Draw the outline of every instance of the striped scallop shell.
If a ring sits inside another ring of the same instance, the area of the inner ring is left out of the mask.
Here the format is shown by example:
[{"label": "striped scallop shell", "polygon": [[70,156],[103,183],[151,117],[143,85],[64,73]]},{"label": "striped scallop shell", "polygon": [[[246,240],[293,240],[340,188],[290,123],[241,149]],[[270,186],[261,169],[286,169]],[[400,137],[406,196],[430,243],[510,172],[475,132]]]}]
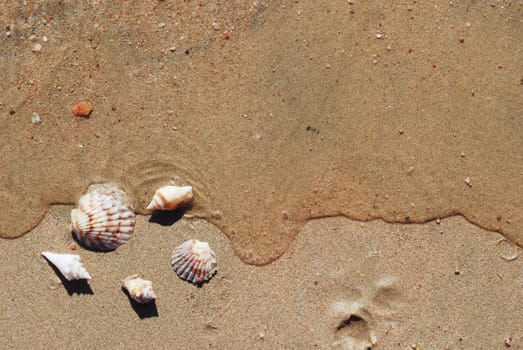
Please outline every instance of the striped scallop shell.
[{"label": "striped scallop shell", "polygon": [[91,248],[104,251],[116,249],[130,238],[134,230],[135,222],[135,213],[113,196],[95,191],[88,193],[80,198],[78,207],[71,212],[72,228],[77,237],[82,243]]},{"label": "striped scallop shell", "polygon": [[217,262],[215,254],[206,242],[201,242],[197,240],[188,240],[173,251],[172,260],[172,264],[173,268],[180,278],[195,284],[200,284],[210,279],[215,274]]},{"label": "striped scallop shell", "polygon": [[192,186],[174,186],[171,185],[162,187],[156,191],[151,202],[149,204],[146,209],[149,210],[157,210],[170,211],[174,210],[183,205],[191,201],[193,197]]}]

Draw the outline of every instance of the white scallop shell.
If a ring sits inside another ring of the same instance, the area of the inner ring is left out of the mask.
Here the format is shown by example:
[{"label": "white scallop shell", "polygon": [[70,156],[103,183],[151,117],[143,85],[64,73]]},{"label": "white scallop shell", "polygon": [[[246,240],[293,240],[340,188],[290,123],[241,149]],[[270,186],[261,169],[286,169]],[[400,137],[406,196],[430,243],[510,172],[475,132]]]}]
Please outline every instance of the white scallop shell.
[{"label": "white scallop shell", "polygon": [[152,282],[141,278],[137,275],[132,275],[123,280],[123,286],[128,292],[131,298],[137,302],[143,304],[147,303],[155,299],[156,296],[152,288]]},{"label": "white scallop shell", "polygon": [[91,279],[91,277],[82,264],[78,255],[68,254],[62,254],[47,252],[40,253],[59,270],[65,278],[69,281],[73,280],[86,279]]},{"label": "white scallop shell", "polygon": [[132,235],[136,221],[134,212],[132,211],[113,195],[102,193],[98,191],[92,191],[81,197],[77,208],[72,210],[71,214],[72,226],[72,230],[80,241],[89,247],[100,250],[111,250],[115,249],[126,242]]},{"label": "white scallop shell", "polygon": [[156,191],[154,196],[152,200],[146,209],[149,210],[165,210],[172,211],[185,204],[192,200],[193,197],[192,186],[174,186],[170,185],[162,187]]},{"label": "white scallop shell", "polygon": [[215,254],[206,242],[201,242],[197,240],[189,240],[173,250],[172,261],[173,268],[179,277],[192,283],[199,284],[209,280],[215,273],[217,262]]}]

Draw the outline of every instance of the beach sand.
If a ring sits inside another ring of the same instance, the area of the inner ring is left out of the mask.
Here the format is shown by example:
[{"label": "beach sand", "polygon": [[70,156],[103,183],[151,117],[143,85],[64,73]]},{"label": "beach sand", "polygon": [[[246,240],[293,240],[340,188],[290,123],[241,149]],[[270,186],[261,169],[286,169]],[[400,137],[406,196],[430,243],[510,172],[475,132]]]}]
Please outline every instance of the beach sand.
[{"label": "beach sand", "polygon": [[[389,3],[378,1],[234,1],[230,2],[162,1],[127,2],[115,1],[29,1],[6,1],[0,9],[0,66],[4,75],[0,82],[0,228],[4,283],[0,313],[4,326],[0,338],[0,348],[133,348],[144,345],[153,348],[280,349],[498,349],[523,347],[523,272],[521,258],[523,239],[523,125],[522,67],[523,3],[510,1],[460,3],[448,1]],[[113,252],[97,253],[79,247],[75,250],[93,277],[86,285],[62,282],[40,253],[44,251],[71,252],[70,210],[91,184],[107,182],[121,186],[139,215],[133,239]],[[200,289],[179,279],[170,267],[171,250],[190,237],[208,241],[218,256],[218,274]],[[195,198],[187,213],[195,218],[178,220],[180,212],[157,223],[143,210],[157,188],[168,183],[193,185]],[[153,282],[158,300],[145,308],[133,305],[121,288],[122,279],[137,272]],[[90,101],[95,108],[87,118],[73,115],[71,108],[80,101]]]},{"label": "beach sand", "polygon": [[[246,265],[236,256],[226,236],[214,226],[202,220],[181,220],[170,226],[149,222],[147,217],[139,216],[135,236],[114,252],[98,253],[76,249],[92,278],[87,285],[63,284],[40,252],[50,249],[57,252],[71,253],[70,244],[74,242],[68,231],[70,206],[53,206],[41,224],[30,233],[14,241],[0,241],[4,279],[0,306],[3,328],[0,338],[1,348],[122,348],[257,349],[382,349],[410,349],[414,344],[420,349],[505,349],[505,339],[512,339],[512,349],[521,348],[523,316],[521,309],[523,274],[522,249],[502,240],[501,235],[480,229],[460,217],[419,225],[388,224],[379,220],[363,223],[343,218],[312,220],[281,258],[265,266]],[[194,238],[209,242],[218,258],[218,272],[211,281],[199,288],[178,278],[169,264],[172,249],[186,240]],[[152,281],[157,298],[154,305],[133,306],[121,287],[121,280],[135,272]],[[518,259],[506,261],[517,255]]]}]

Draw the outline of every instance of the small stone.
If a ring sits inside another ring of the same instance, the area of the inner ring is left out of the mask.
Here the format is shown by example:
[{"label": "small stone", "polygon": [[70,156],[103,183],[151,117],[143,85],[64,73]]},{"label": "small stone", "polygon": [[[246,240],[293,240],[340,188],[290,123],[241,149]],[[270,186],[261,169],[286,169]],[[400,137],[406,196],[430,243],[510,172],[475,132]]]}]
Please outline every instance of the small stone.
[{"label": "small stone", "polygon": [[11,37],[12,33],[11,31],[6,31],[5,33],[7,37]]},{"label": "small stone", "polygon": [[91,103],[87,101],[83,101],[79,103],[72,107],[72,111],[75,116],[88,117],[90,117],[89,116],[93,109],[93,107]]},{"label": "small stone", "polygon": [[471,186],[471,181],[470,177],[468,177],[464,179],[465,184],[467,184],[467,186],[471,187],[472,185]]},{"label": "small stone", "polygon": [[37,53],[41,52],[42,48],[42,45],[40,43],[36,43],[32,46],[31,50],[32,52]]},{"label": "small stone", "polygon": [[230,33],[227,31],[226,30],[223,34],[224,39],[226,40],[230,39]]},{"label": "small stone", "polygon": [[441,222],[442,221],[438,218],[436,221],[437,224],[439,225]]},{"label": "small stone", "polygon": [[454,271],[455,276],[456,275],[460,275],[461,274],[461,270],[458,268],[457,267]]},{"label": "small stone", "polygon": [[465,157],[465,153],[462,151],[460,154],[460,155],[463,159]]},{"label": "small stone", "polygon": [[42,39],[43,42],[48,42],[48,38],[45,36],[43,36]]},{"label": "small stone", "polygon": [[512,338],[510,337],[506,338],[504,341],[504,345],[507,347],[511,347],[512,345]]},{"label": "small stone", "polygon": [[383,34],[378,32],[379,33],[375,33],[377,34],[375,35],[377,39],[382,39],[383,38]]},{"label": "small stone", "polygon": [[403,135],[404,134],[404,130],[401,129],[398,131],[400,135]]},{"label": "small stone", "polygon": [[35,112],[34,113],[33,111],[31,120],[33,124],[38,125],[42,123],[42,120],[39,114]]},{"label": "small stone", "polygon": [[472,23],[471,25],[471,22],[465,22],[465,26],[467,27],[471,27]]},{"label": "small stone", "polygon": [[460,37],[459,40],[460,43],[464,43],[465,39],[462,37]]},{"label": "small stone", "polygon": [[415,170],[415,166],[410,166],[407,171],[407,174],[412,174]]},{"label": "small stone", "polygon": [[352,5],[356,2],[353,0],[347,0],[347,1],[349,5]]},{"label": "small stone", "polygon": [[174,46],[173,46],[169,48],[170,53],[171,52],[175,52],[176,51],[176,47]]},{"label": "small stone", "polygon": [[32,34],[33,35],[30,35],[28,39],[31,41],[36,41],[37,38],[36,35]]},{"label": "small stone", "polygon": [[161,29],[165,27],[167,25],[163,22],[162,22],[158,24],[158,27]]},{"label": "small stone", "polygon": [[329,69],[333,67],[329,64],[327,64],[326,63],[325,68]]}]

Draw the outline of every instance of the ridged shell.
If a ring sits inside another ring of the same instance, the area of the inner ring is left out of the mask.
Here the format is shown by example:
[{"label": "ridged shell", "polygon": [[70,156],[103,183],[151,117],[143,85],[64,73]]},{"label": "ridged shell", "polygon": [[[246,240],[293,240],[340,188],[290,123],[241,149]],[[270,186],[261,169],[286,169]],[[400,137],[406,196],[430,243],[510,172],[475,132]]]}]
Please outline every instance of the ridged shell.
[{"label": "ridged shell", "polygon": [[62,254],[47,252],[40,253],[59,270],[65,278],[69,281],[73,280],[86,279],[91,279],[91,277],[82,264],[78,255],[68,254]]},{"label": "ridged shell", "polygon": [[136,220],[134,212],[128,208],[113,196],[95,191],[88,193],[80,198],[78,208],[71,210],[72,229],[78,239],[87,246],[91,248],[105,251],[115,249],[126,242],[131,236],[134,230]]},{"label": "ridged shell", "polygon": [[155,299],[156,296],[152,288],[152,282],[141,278],[137,275],[132,275],[123,280],[123,286],[128,292],[131,298],[137,302],[143,304],[147,303]]},{"label": "ridged shell", "polygon": [[193,197],[192,186],[172,186],[170,185],[162,187],[156,191],[154,196],[152,200],[146,209],[149,210],[161,210],[172,211],[185,204],[192,200]]},{"label": "ridged shell", "polygon": [[173,268],[180,278],[195,284],[200,284],[210,279],[215,274],[217,262],[215,254],[206,242],[201,242],[197,240],[189,240],[173,250],[172,261]]}]

